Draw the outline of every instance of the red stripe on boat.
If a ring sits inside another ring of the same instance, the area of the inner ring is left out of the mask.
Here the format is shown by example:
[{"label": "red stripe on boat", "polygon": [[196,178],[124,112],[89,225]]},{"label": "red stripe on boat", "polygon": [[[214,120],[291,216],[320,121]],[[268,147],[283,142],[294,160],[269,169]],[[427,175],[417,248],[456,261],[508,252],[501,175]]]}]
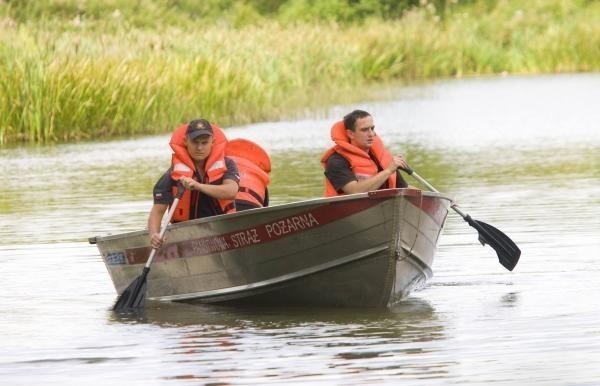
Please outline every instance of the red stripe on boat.
[{"label": "red stripe on boat", "polygon": [[404,195],[411,204],[425,212],[430,217],[439,225],[442,226],[447,214],[447,208],[439,198],[432,196],[424,196],[421,190],[405,188],[406,189],[400,189],[400,194],[398,189],[387,189],[369,192],[369,197],[374,198],[381,198],[394,196],[398,195]]},{"label": "red stripe on boat", "polygon": [[[277,240],[327,224],[355,214],[380,204],[382,200],[403,194],[411,204],[424,211],[437,223],[441,225],[445,218],[447,211],[437,197],[423,196],[421,190],[409,189],[389,189],[370,192],[368,200],[361,199],[355,200],[332,202],[313,209],[249,228],[225,234],[210,236],[168,244],[157,253],[155,261],[181,257],[198,256],[222,252]],[[138,264],[145,263],[150,252],[150,247],[129,248],[125,252],[129,264]]]},{"label": "red stripe on boat", "polygon": [[[324,225],[365,210],[381,203],[380,200],[355,200],[329,203],[311,210],[245,229],[225,234],[210,236],[168,244],[157,253],[155,261],[181,257],[204,255],[236,249],[280,239]],[[125,252],[129,264],[137,264],[146,262],[151,247],[129,248]]]}]

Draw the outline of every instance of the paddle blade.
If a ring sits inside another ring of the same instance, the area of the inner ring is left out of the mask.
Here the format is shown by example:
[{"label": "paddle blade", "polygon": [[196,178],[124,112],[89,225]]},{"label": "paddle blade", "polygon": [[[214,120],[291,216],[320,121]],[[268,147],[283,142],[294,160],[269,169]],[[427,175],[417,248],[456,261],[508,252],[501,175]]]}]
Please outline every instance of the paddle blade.
[{"label": "paddle blade", "polygon": [[488,244],[495,250],[498,256],[500,264],[510,271],[512,271],[518,262],[521,254],[520,250],[517,246],[506,234],[494,227],[481,221],[475,220],[468,216],[464,219],[479,232],[479,240],[483,245]]},{"label": "paddle blade", "polygon": [[119,312],[127,312],[144,306],[146,289],[146,278],[150,267],[145,267],[142,272],[122,293],[117,300],[113,308],[114,311]]}]

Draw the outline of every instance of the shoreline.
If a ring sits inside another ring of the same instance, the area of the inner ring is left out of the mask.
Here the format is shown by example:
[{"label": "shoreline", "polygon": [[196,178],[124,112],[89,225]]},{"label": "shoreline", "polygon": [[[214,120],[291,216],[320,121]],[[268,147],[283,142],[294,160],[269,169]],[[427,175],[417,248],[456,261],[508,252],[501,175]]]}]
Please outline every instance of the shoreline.
[{"label": "shoreline", "polygon": [[396,21],[373,20],[362,25],[329,23],[298,24],[285,26],[273,20],[257,25],[235,27],[219,24],[207,25],[201,30],[164,23],[154,29],[136,28],[126,24],[128,14],[117,20],[74,21],[48,20],[40,24],[2,21],[6,27],[0,35],[0,148],[9,144],[67,142],[165,133],[177,124],[199,116],[205,116],[225,127],[269,120],[286,119],[302,116],[307,109],[317,109],[340,103],[350,103],[374,96],[374,88],[391,84],[415,85],[424,82],[485,76],[513,76],[600,72],[600,25],[589,23],[600,11],[600,6],[592,3],[562,8],[560,1],[547,1],[545,6],[535,3],[526,8],[522,2],[498,2],[492,10],[481,11],[479,3],[447,9],[443,21],[427,6],[415,8]]}]

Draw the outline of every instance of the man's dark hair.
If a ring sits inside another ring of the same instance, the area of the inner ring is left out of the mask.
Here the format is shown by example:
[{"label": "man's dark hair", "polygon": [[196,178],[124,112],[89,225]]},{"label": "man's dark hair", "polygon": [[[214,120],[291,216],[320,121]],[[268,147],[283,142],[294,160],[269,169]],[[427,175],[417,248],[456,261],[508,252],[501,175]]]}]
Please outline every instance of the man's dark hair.
[{"label": "man's dark hair", "polygon": [[356,127],[355,126],[357,120],[371,115],[367,112],[362,110],[355,110],[344,116],[343,120],[346,131],[347,130],[355,131]]}]

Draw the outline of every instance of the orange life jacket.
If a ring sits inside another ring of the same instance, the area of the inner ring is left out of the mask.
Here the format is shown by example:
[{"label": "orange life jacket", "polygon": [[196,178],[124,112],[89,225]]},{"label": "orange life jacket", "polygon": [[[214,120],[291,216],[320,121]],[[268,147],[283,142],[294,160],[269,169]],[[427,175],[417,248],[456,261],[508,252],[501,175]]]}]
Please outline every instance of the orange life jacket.
[{"label": "orange life jacket", "polygon": [[[334,153],[337,153],[344,157],[350,164],[351,169],[358,180],[365,179],[376,175],[379,171],[377,164],[368,153],[350,143],[350,139],[347,135],[343,120],[334,124],[331,129],[331,138],[337,144],[326,151],[321,160],[321,164],[325,170],[328,158]],[[370,153],[379,163],[382,168],[389,166],[392,161],[393,157],[385,148],[379,136],[376,136],[373,144],[370,149]],[[324,196],[329,197],[342,195],[345,193],[338,193],[329,180],[325,177],[325,191]],[[396,188],[396,173],[393,173],[388,179],[388,188]]]},{"label": "orange life jacket", "polygon": [[238,138],[229,141],[226,146],[225,151],[226,156],[233,159],[236,163],[240,174],[240,183],[239,191],[235,198],[236,202],[249,204],[255,207],[262,207],[266,206],[266,188],[270,181],[269,173],[271,169],[270,159],[267,153],[258,145],[249,140]]},{"label": "orange life jacket", "polygon": [[[174,132],[169,144],[174,152],[172,156],[172,166],[171,179],[176,180],[184,176],[194,178],[195,165],[186,148],[185,141],[187,129],[187,124],[178,127]],[[213,131],[213,146],[210,154],[206,160],[204,174],[208,183],[215,183],[223,177],[226,170],[225,157],[224,152],[227,140],[223,132],[218,126],[211,124]],[[176,222],[185,221],[190,219],[191,198],[191,190],[185,190],[171,221]],[[212,199],[217,202],[220,208],[223,213],[231,213],[235,212],[235,205],[233,200],[220,200]],[[175,196],[176,187],[173,187]]]}]

